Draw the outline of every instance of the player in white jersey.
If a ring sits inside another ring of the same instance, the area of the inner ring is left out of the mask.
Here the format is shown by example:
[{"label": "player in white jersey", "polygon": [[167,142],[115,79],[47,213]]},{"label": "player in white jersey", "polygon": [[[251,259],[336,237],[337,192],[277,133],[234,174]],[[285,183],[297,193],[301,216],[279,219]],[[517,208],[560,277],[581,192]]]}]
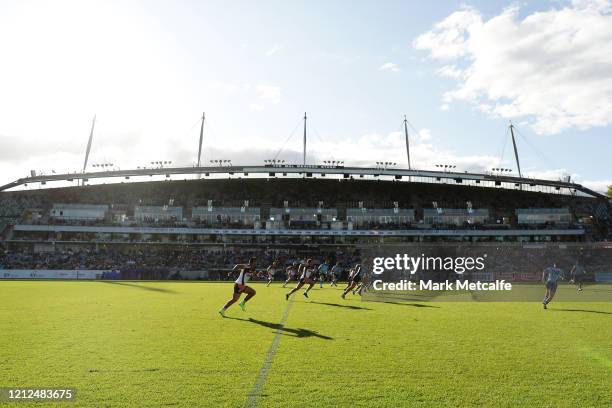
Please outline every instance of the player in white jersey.
[{"label": "player in white jersey", "polygon": [[268,281],[266,285],[268,288],[272,282],[276,273],[278,265],[278,261],[273,261],[273,263],[269,266],[268,267],[266,273],[267,271],[267,277]]},{"label": "player in white jersey", "polygon": [[287,301],[289,297],[307,283],[309,285],[303,294],[308,299],[308,292],[315,284],[315,279],[316,269],[313,264],[312,259],[308,259],[305,264],[300,264],[298,271],[301,273],[299,281],[297,286],[285,295]]},{"label": "player in white jersey", "polygon": [[231,273],[239,272],[238,276],[234,283],[234,290],[232,298],[219,310],[219,314],[224,317],[225,311],[240,298],[242,293],[246,293],[246,296],[239,305],[243,311],[246,311],[246,302],[256,295],[256,291],[252,288],[246,285],[253,274],[261,275],[256,272],[256,257],[251,257],[248,264],[236,264]]},{"label": "player in white jersey", "polygon": [[291,280],[295,280],[298,272],[299,266],[298,262],[293,262],[293,264],[288,266],[285,270],[287,278],[283,285],[282,284],[283,289]]},{"label": "player in white jersey", "polygon": [[[349,281],[347,286],[343,292],[344,293],[340,296],[344,299],[349,292],[354,289],[360,284],[361,280],[361,264],[357,264],[349,271],[349,275],[348,279]],[[355,294],[355,292],[352,293]]]}]

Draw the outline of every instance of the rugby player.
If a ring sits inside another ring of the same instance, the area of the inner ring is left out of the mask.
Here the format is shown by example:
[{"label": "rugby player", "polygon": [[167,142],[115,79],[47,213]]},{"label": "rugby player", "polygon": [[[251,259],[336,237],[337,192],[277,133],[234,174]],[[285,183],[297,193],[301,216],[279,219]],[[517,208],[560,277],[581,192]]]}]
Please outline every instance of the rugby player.
[{"label": "rugby player", "polygon": [[561,269],[557,267],[555,262],[552,267],[548,267],[543,270],[542,277],[542,282],[546,284],[546,294],[543,301],[543,305],[544,309],[547,309],[547,305],[551,302],[555,295],[557,288],[559,279],[563,279],[562,274],[563,273]]},{"label": "rugby player", "polygon": [[277,270],[278,265],[278,261],[273,261],[273,262],[267,269],[267,277],[268,281],[266,285],[268,287],[269,287],[273,280]]},{"label": "rugby player", "polygon": [[291,266],[290,264],[285,270],[287,278],[286,280],[282,286],[284,288],[291,280],[295,280],[299,268],[299,264],[297,262],[293,262]]},{"label": "rugby player", "polygon": [[323,283],[327,277],[330,269],[329,264],[329,260],[325,259],[323,263],[319,265],[319,266],[317,270],[319,277],[320,288],[323,288]]},{"label": "rugby player", "polygon": [[347,294],[352,290],[354,289],[360,284],[361,280],[361,264],[357,264],[350,270],[348,278],[349,282],[342,295],[341,296],[344,300],[346,295]]},{"label": "rugby player", "polygon": [[298,271],[301,272],[300,278],[297,286],[285,295],[287,301],[291,295],[297,291],[306,284],[309,285],[303,294],[308,299],[308,293],[315,284],[314,276],[315,274],[315,268],[313,265],[312,259],[307,259],[306,264],[300,264]]},{"label": "rugby player", "polygon": [[219,314],[223,317],[225,317],[225,311],[240,298],[242,293],[246,293],[246,296],[239,305],[243,311],[246,311],[246,302],[255,296],[256,292],[253,288],[246,285],[253,274],[261,275],[256,272],[256,257],[251,257],[248,264],[238,264],[234,266],[231,273],[235,273],[236,271],[240,271],[238,276],[234,283],[234,286],[232,298],[219,310]]},{"label": "rugby player", "polygon": [[332,267],[331,272],[331,282],[330,286],[338,286],[337,281],[340,276],[342,272],[342,267],[340,266],[340,262],[338,262]]},{"label": "rugby player", "polygon": [[583,291],[582,287],[586,272],[585,268],[576,261],[575,265],[572,268],[570,272],[571,276],[571,280],[570,283],[574,283],[578,285],[578,291]]}]

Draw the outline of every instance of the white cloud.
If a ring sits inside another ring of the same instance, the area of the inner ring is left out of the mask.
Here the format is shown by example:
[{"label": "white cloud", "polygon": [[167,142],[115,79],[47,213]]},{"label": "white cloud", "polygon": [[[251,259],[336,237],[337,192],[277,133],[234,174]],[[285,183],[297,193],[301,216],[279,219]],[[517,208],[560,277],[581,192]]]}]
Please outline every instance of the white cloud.
[{"label": "white cloud", "polygon": [[399,72],[400,70],[400,66],[394,63],[389,62],[380,66],[379,69],[381,71],[395,72]]},{"label": "white cloud", "polygon": [[454,65],[446,65],[436,71],[439,76],[457,79],[461,78],[465,75],[464,71],[463,71],[459,69]]},{"label": "white cloud", "polygon": [[418,49],[428,50],[433,58],[442,59],[455,59],[469,55],[468,42],[475,31],[479,31],[483,24],[481,15],[477,10],[470,8],[464,8],[463,10],[455,12],[440,22],[436,23],[433,30],[423,34],[416,39],[413,44]]},{"label": "white cloud", "polygon": [[427,51],[431,58],[448,63],[437,71],[439,75],[457,79],[457,87],[445,93],[443,100],[445,105],[455,101],[467,101],[486,113],[507,118],[527,118],[537,133],[554,134],[570,128],[585,129],[597,126],[605,126],[612,123],[612,7],[609,0],[588,1],[580,0],[566,6],[531,14],[520,20],[518,7],[509,8],[488,20],[484,19],[479,11],[473,8],[465,8],[451,14],[412,42],[415,48]]},{"label": "white cloud", "polygon": [[259,97],[264,100],[268,101],[274,104],[278,104],[280,101],[281,93],[281,89],[279,86],[269,85],[265,85],[261,84],[256,86],[256,90]]},{"label": "white cloud", "polygon": [[282,47],[278,45],[275,45],[269,49],[265,52],[265,55],[269,57],[275,54],[282,49]]},{"label": "white cloud", "polygon": [[[376,161],[390,161],[398,163],[398,167],[406,167],[407,163],[404,132],[399,130],[385,135],[377,133],[368,133],[356,139],[346,139],[335,142],[318,143],[314,141],[309,148],[309,154],[314,154],[323,160],[328,159],[338,159],[345,160],[347,165],[356,165],[373,166]],[[461,156],[452,151],[440,150],[432,144],[426,142],[432,139],[431,132],[427,129],[421,129],[415,138],[411,138],[410,151],[412,167],[426,169],[435,169],[435,164],[444,163],[457,165],[457,170],[476,171],[482,172],[499,165],[499,158],[485,155]],[[329,157],[335,153],[336,157]]]},{"label": "white cloud", "polygon": [[238,84],[230,82],[218,81],[213,81],[207,84],[207,86],[212,90],[217,90],[229,93],[235,93],[241,90],[241,86]]},{"label": "white cloud", "polygon": [[524,170],[523,176],[536,179],[553,180],[561,180],[566,178],[571,175],[572,179],[577,175],[572,175],[568,173],[566,169],[550,169],[548,170]]},{"label": "white cloud", "polygon": [[264,110],[264,106],[260,104],[254,103],[253,103],[249,105],[250,109],[251,109],[255,111],[262,111]]},{"label": "white cloud", "polygon": [[586,180],[580,183],[586,187],[598,192],[605,193],[607,192],[609,186],[612,186],[612,180]]},{"label": "white cloud", "polygon": [[431,130],[429,129],[423,128],[425,129],[422,129],[418,132],[417,137],[419,141],[423,142],[427,141],[431,139]]},{"label": "white cloud", "polygon": [[258,98],[261,103],[251,103],[250,108],[257,110],[263,110],[263,102],[274,104],[278,104],[280,102],[281,94],[281,89],[279,86],[266,84],[251,85],[250,83],[246,83],[213,81],[207,84],[210,89],[233,96],[239,94],[246,98]]}]

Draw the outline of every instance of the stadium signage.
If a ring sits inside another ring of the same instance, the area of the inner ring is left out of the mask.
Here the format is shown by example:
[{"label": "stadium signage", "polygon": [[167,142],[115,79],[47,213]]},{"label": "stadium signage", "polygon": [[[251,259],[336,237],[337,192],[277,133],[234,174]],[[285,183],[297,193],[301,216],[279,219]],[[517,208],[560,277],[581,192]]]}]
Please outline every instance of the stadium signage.
[{"label": "stadium signage", "polygon": [[383,274],[386,270],[390,270],[410,272],[410,274],[415,274],[420,271],[452,271],[458,274],[462,274],[467,271],[482,271],[485,267],[484,261],[488,254],[485,254],[481,257],[439,257],[425,256],[425,254],[415,257],[404,254],[397,254],[393,257],[377,257],[373,258],[373,263],[372,272],[377,275]]},{"label": "stadium signage", "polygon": [[93,280],[98,279],[103,273],[111,271],[105,270],[55,270],[33,269],[0,269],[0,279],[48,279]]},{"label": "stadium signage", "polygon": [[381,280],[375,280],[373,283],[374,290],[381,291],[454,291],[463,291],[467,290],[472,291],[512,291],[512,284],[503,280],[497,280],[493,282],[483,282],[479,281],[471,282],[466,280],[464,281],[457,280],[453,282],[447,280],[443,282],[435,282],[432,280],[421,280],[417,283],[409,280],[402,280],[398,282],[384,282]]},{"label": "stadium signage", "polygon": [[259,236],[377,236],[381,237],[392,236],[506,236],[573,235],[584,235],[585,231],[581,229],[544,229],[522,230],[463,230],[443,229],[437,230],[431,229],[395,230],[308,230],[286,229],[223,229],[178,227],[174,228],[103,226],[44,225],[19,224],[14,226],[14,231],[45,232],[71,232],[94,233],[141,234],[162,234],[201,235],[226,235]]}]

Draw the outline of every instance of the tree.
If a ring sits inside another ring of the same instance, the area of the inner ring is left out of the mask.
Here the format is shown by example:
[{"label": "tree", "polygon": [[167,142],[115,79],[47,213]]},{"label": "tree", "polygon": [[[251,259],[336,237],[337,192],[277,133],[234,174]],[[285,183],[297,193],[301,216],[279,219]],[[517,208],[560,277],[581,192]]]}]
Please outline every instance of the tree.
[{"label": "tree", "polygon": [[608,197],[612,198],[612,185],[610,185],[609,187],[608,185],[608,190],[606,194]]}]

